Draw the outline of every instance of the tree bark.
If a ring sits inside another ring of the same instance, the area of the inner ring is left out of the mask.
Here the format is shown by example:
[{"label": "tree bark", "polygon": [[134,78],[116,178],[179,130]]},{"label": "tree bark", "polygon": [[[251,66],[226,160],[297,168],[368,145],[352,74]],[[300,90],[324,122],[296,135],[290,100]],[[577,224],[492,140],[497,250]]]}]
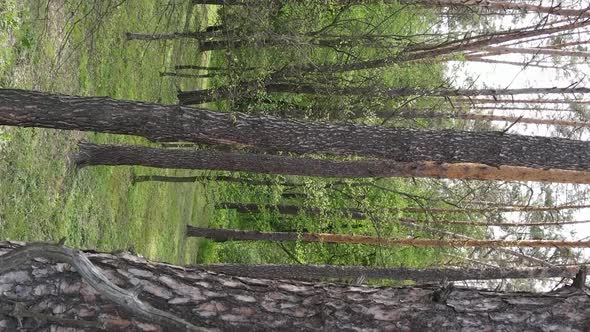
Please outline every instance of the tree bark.
[{"label": "tree bark", "polygon": [[476,280],[550,278],[574,278],[579,270],[578,266],[557,267],[549,268],[487,268],[483,269],[469,268],[457,268],[449,267],[418,269],[410,268],[389,268],[354,266],[281,265],[255,265],[233,264],[210,264],[194,266],[210,271],[229,275],[256,278],[285,279],[297,280],[354,279],[362,276],[368,280],[411,280],[419,283],[436,282],[443,280],[453,281]]},{"label": "tree bark", "polygon": [[402,110],[398,112],[385,111],[377,113],[377,116],[381,118],[399,117],[404,118],[432,118],[455,119],[459,119],[481,121],[501,121],[513,123],[534,124],[541,125],[564,126],[571,126],[585,128],[590,127],[590,122],[584,121],[557,119],[546,119],[511,116],[491,115],[470,113],[458,111],[459,112],[440,112],[429,110]]},{"label": "tree bark", "polygon": [[179,92],[178,97],[180,104],[184,105],[199,104],[231,98],[233,96],[246,96],[254,93],[260,89],[272,93],[289,93],[300,94],[368,96],[392,98],[398,97],[411,96],[445,97],[498,96],[509,96],[527,94],[581,94],[590,93],[590,88],[532,88],[510,89],[462,89],[440,88],[433,89],[419,88],[388,88],[384,89],[377,87],[355,87],[351,88],[331,87],[325,87],[293,83],[270,83],[259,87],[256,82],[247,82],[235,87],[226,87],[189,91],[185,91]]},{"label": "tree bark", "polygon": [[200,237],[219,242],[232,241],[299,241],[307,243],[329,243],[352,244],[361,244],[377,246],[389,246],[440,247],[477,247],[496,248],[519,247],[533,247],[538,248],[542,247],[559,248],[590,248],[590,240],[571,241],[559,240],[517,240],[473,239],[438,239],[416,238],[386,238],[374,236],[349,235],[322,233],[280,232],[267,232],[240,230],[203,228],[187,225],[187,236],[192,237]]},{"label": "tree bark", "polygon": [[[570,17],[590,17],[590,11],[586,8],[577,9],[573,8],[562,8],[560,4],[553,6],[545,6],[501,0],[491,1],[493,0],[459,0],[334,0],[333,2],[345,5],[361,5],[375,3],[393,4],[414,5],[433,7],[455,7],[459,6],[476,7],[497,11],[517,11],[527,13],[549,14]],[[226,5],[254,5],[262,3],[258,0],[193,0],[193,4]],[[281,3],[289,0],[272,0]]]},{"label": "tree bark", "polygon": [[496,111],[524,111],[545,112],[562,112],[571,113],[571,109],[567,108],[551,108],[544,106],[502,106],[476,105],[469,107],[473,110],[487,110],[487,111],[491,110]]},{"label": "tree bark", "polygon": [[[545,65],[533,63],[525,61],[509,61],[503,60],[493,59],[477,56],[465,56],[464,60],[468,62],[475,62],[495,64],[509,65],[513,66],[524,67],[531,67],[547,69],[558,69],[559,67],[555,65]],[[455,61],[454,59],[450,61]]]},{"label": "tree bark", "polygon": [[490,104],[488,103],[497,104],[558,104],[562,104],[566,105],[573,104],[590,104],[590,101],[586,100],[566,99],[502,99],[470,98],[458,99],[459,102],[471,104]]},{"label": "tree bark", "polygon": [[149,41],[158,40],[168,40],[186,38],[201,40],[221,35],[219,31],[204,31],[202,32],[176,32],[160,34],[147,34],[127,32],[126,37],[127,40],[151,40]]},{"label": "tree bark", "polygon": [[480,163],[496,167],[504,165],[547,169],[590,170],[590,142],[569,139],[446,130],[442,131],[430,131],[410,129],[305,122],[262,115],[248,115],[240,113],[220,113],[183,107],[122,101],[99,97],[91,98],[65,96],[18,90],[0,90],[0,124],[33,127],[92,131],[143,136],[153,141],[169,142],[186,141],[207,144],[236,145],[269,152],[282,151],[298,153],[353,155],[390,159],[403,162],[430,161],[444,163]]},{"label": "tree bark", "polygon": [[190,69],[197,70],[216,71],[225,71],[229,68],[221,67],[206,66],[194,65],[177,65],[173,68],[176,70],[185,70]]},{"label": "tree bark", "polygon": [[453,225],[476,226],[482,226],[487,227],[491,226],[506,227],[528,227],[551,226],[561,226],[566,225],[579,224],[590,223],[590,220],[557,221],[549,222],[486,222],[470,221],[444,220],[439,219],[433,220],[416,220],[404,218],[403,220],[406,221],[419,224],[430,224]]},{"label": "tree bark", "polygon": [[427,177],[456,179],[518,181],[531,181],[590,184],[590,172],[528,168],[507,166],[494,167],[480,164],[457,163],[453,164],[426,162],[397,162],[389,160],[367,160],[341,161],[324,159],[300,158],[279,155],[226,152],[211,150],[161,149],[136,146],[100,145],[81,143],[76,159],[79,166],[100,165],[138,165],[150,167],[185,169],[239,171],[270,174],[350,178],[375,177]]},{"label": "tree bark", "polygon": [[558,26],[553,26],[545,28],[532,27],[526,30],[512,31],[506,31],[494,34],[473,37],[467,40],[458,40],[443,44],[437,47],[429,47],[425,49],[409,49],[404,52],[393,56],[378,59],[358,61],[354,62],[339,64],[312,64],[296,65],[285,68],[281,71],[286,75],[301,72],[331,72],[329,73],[374,69],[381,68],[400,63],[430,59],[431,60],[442,56],[446,56],[463,52],[479,50],[488,46],[504,43],[516,40],[522,40],[533,37],[553,34],[560,32],[580,28],[590,24],[590,20],[584,20]]},{"label": "tree bark", "polygon": [[[517,2],[502,0],[492,1],[494,0],[409,0],[395,0],[401,4],[414,5],[451,7],[452,6],[462,6],[477,7],[497,11],[507,11],[509,10],[530,13],[549,14],[570,17],[590,17],[590,11],[586,8],[577,9],[571,8],[562,8],[561,4],[557,4],[554,6],[545,6],[528,4],[523,2]],[[388,2],[395,2],[392,0],[385,0],[386,4]],[[344,2],[352,2],[349,0],[340,0]],[[360,0],[361,3],[366,1]]]},{"label": "tree bark", "polygon": [[[28,329],[59,330],[70,327],[70,331],[85,331],[97,329],[80,325],[98,323],[109,331],[138,330],[203,331],[207,329],[242,331],[350,331],[354,330],[377,331],[431,331],[443,329],[451,331],[478,331],[482,329],[512,331],[545,330],[549,328],[556,330],[584,331],[590,328],[590,297],[583,291],[573,287],[566,287],[547,294],[519,293],[505,293],[457,287],[424,286],[412,287],[364,287],[331,283],[313,283],[228,276],[196,268],[186,268],[152,262],[126,253],[114,254],[90,252],[65,256],[63,246],[31,245],[25,250],[20,245],[3,242],[0,246],[0,276],[3,300],[0,306],[0,325],[8,330]],[[155,315],[139,316],[132,308],[153,308],[167,313],[170,320],[163,322]],[[122,294],[134,294],[131,304],[121,301],[113,303],[118,297],[109,296],[108,289],[119,289]],[[79,326],[69,325],[74,320]],[[33,315],[23,315],[24,310]]]},{"label": "tree bark", "polygon": [[162,77],[169,76],[173,77],[188,78],[211,78],[219,76],[216,74],[188,74],[173,72],[161,72],[160,75]]},{"label": "tree bark", "polygon": [[144,175],[142,176],[135,176],[134,181],[135,183],[151,181],[174,182],[185,182],[208,181],[214,181],[235,183],[247,185],[261,185],[268,186],[279,185],[288,187],[291,186],[302,186],[303,183],[288,182],[284,181],[261,180],[230,176],[194,176],[180,177],[170,176],[148,175]]},{"label": "tree bark", "polygon": [[516,54],[543,55],[560,56],[583,57],[590,57],[590,52],[547,48],[519,47],[491,46],[480,51],[475,54],[477,56],[490,56],[495,55]]},{"label": "tree bark", "polygon": [[334,214],[348,217],[354,219],[362,220],[367,218],[366,214],[362,211],[357,209],[346,208],[335,210],[323,210],[319,208],[311,208],[285,204],[269,205],[271,204],[261,205],[254,203],[239,203],[223,202],[215,205],[216,209],[234,209],[241,213],[260,213],[264,209],[272,211],[276,211],[281,214],[290,215],[296,215],[302,213],[312,216],[317,217],[321,216],[323,212],[334,216]]},{"label": "tree bark", "polygon": [[[386,210],[392,212],[419,213],[440,214],[463,213],[461,214],[472,213],[489,213],[512,212],[528,212],[539,211],[543,212],[558,211],[569,209],[576,209],[589,208],[590,205],[559,205],[557,206],[538,206],[516,207],[495,207],[473,208],[431,208],[423,207],[389,208],[379,207],[380,210]],[[280,204],[278,205],[268,205],[253,203],[222,202],[215,205],[218,208],[235,209],[241,213],[259,213],[263,209],[277,211],[282,214],[295,215],[300,213],[304,213],[313,216],[320,216],[322,213],[322,209],[316,208],[310,208],[293,205]],[[336,211],[325,211],[332,214],[337,213],[343,215],[347,215],[354,219],[367,219],[366,214],[361,210],[349,208],[343,208]]]}]

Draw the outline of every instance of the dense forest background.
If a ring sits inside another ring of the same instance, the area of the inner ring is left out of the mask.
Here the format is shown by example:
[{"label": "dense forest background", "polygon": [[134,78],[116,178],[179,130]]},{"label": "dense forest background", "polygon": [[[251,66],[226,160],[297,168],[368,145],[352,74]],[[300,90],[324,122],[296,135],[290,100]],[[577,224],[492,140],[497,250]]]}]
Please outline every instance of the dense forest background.
[{"label": "dense forest background", "polygon": [[[427,1],[265,1],[218,5],[186,1],[149,1],[101,0],[27,1],[5,0],[0,2],[0,83],[1,87],[172,104],[179,103],[226,112],[231,119],[237,112],[272,115],[300,120],[406,128],[464,130],[478,132],[519,133],[587,139],[588,99],[584,99],[587,68],[587,14],[567,17],[521,9],[503,9],[457,4],[442,7]],[[1,127],[0,132],[0,238],[26,241],[67,239],[70,246],[103,250],[129,249],[156,260],[182,264],[209,263],[352,265],[374,267],[413,267],[446,266],[506,268],[544,263],[557,266],[585,263],[584,250],[566,248],[396,247],[349,244],[261,241],[215,241],[185,236],[185,225],[274,232],[333,233],[407,239],[468,237],[478,239],[527,240],[582,240],[587,224],[561,225],[584,219],[581,210],[587,203],[587,182],[550,180],[543,182],[482,178],[435,178],[405,173],[401,177],[327,178],[212,171],[160,170],[138,166],[93,166],[76,168],[73,161],[79,142],[133,144],[174,149],[196,150],[206,146],[174,142],[157,144],[138,137],[25,128]],[[515,85],[494,82],[476,74],[487,66],[503,72]],[[553,85],[531,85],[529,69],[555,78]],[[503,284],[499,287],[526,289],[541,286],[534,279]],[[306,155],[315,160],[362,160],[357,156],[341,157]],[[251,152],[249,147],[230,147],[231,151]],[[571,8],[585,8],[584,4],[572,1]]]}]

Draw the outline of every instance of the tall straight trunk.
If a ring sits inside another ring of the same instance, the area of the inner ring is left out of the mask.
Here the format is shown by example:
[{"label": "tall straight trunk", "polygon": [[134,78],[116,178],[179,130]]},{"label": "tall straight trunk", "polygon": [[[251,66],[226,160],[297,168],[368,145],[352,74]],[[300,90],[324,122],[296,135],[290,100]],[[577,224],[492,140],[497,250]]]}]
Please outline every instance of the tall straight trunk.
[{"label": "tall straight trunk", "polygon": [[367,245],[384,246],[444,247],[484,247],[488,248],[525,247],[532,247],[539,248],[543,247],[558,248],[590,248],[590,240],[573,241],[557,240],[515,240],[461,239],[438,239],[416,238],[386,238],[374,236],[347,235],[323,233],[277,232],[266,232],[239,230],[202,228],[188,225],[186,234],[190,237],[200,237],[220,242],[229,241],[299,241],[307,243],[318,243],[363,244]]},{"label": "tall straight trunk", "polygon": [[384,118],[388,118],[392,116],[404,118],[432,118],[455,119],[460,119],[480,121],[501,121],[515,123],[562,126],[572,126],[586,128],[590,127],[590,122],[559,119],[548,119],[532,118],[513,116],[488,115],[463,112],[440,112],[429,110],[403,110],[399,112],[390,112],[386,111],[377,113],[377,116]]},{"label": "tall straight trunk", "polygon": [[471,104],[530,104],[562,104],[566,105],[573,104],[590,104],[590,100],[564,99],[513,99],[515,98],[507,99],[503,99],[499,98],[495,99],[487,98],[463,98],[454,101]]},{"label": "tall straight trunk", "polygon": [[[428,227],[423,224],[417,224],[412,221],[408,219],[403,219],[399,222],[407,227],[414,229],[422,230],[427,232],[433,235],[452,238],[457,239],[472,240],[476,240],[475,238],[468,236],[437,228]],[[521,250],[514,250],[501,247],[497,247],[499,248],[494,248],[494,250],[525,260],[538,265],[549,267],[554,267],[556,266],[550,263],[545,260],[524,254]]]},{"label": "tall straight trunk", "polygon": [[184,70],[189,69],[198,70],[217,71],[224,71],[228,69],[224,67],[205,66],[195,65],[175,65],[174,69],[177,70]]},{"label": "tall straight trunk", "polygon": [[226,182],[250,185],[261,185],[268,186],[279,185],[288,187],[291,186],[303,186],[303,183],[288,182],[284,181],[261,180],[230,176],[189,176],[183,177],[151,175],[145,175],[141,176],[134,176],[134,183],[153,181],[170,182],[195,182],[199,181],[218,182]]},{"label": "tall straight trunk", "polygon": [[188,74],[173,72],[161,72],[160,75],[162,77],[169,76],[173,77],[188,78],[211,78],[219,76],[220,75],[214,74]]},{"label": "tall straight trunk", "polygon": [[576,29],[590,25],[590,19],[582,20],[578,20],[572,23],[544,28],[532,27],[526,30],[510,31],[506,31],[494,34],[473,37],[466,40],[458,40],[443,44],[438,47],[431,47],[427,49],[409,49],[401,54],[383,58],[371,60],[364,60],[340,64],[326,64],[322,65],[317,63],[291,66],[283,69],[282,72],[286,75],[301,72],[343,72],[360,70],[375,69],[401,63],[436,58],[469,51],[475,51],[493,45],[539,36],[548,35],[564,31]]},{"label": "tall straight trunk", "polygon": [[525,111],[548,112],[571,112],[571,110],[567,108],[551,108],[544,106],[494,106],[484,105],[482,106],[477,105],[469,107],[473,110],[484,110],[507,111]]},{"label": "tall straight trunk", "polygon": [[590,93],[590,88],[559,88],[555,87],[547,88],[494,89],[463,89],[441,88],[428,89],[426,88],[395,88],[363,87],[344,88],[340,87],[326,87],[293,83],[270,83],[259,87],[256,82],[247,82],[234,87],[226,87],[189,91],[185,91],[179,92],[178,97],[180,104],[186,105],[195,104],[200,104],[230,98],[234,96],[246,96],[255,93],[259,89],[263,89],[267,92],[276,93],[313,94],[324,95],[350,95],[384,97],[392,98],[406,96],[450,97],[455,96],[461,97],[480,96],[507,96],[527,94],[579,94]]},{"label": "tall straight trunk", "polygon": [[[570,17],[590,17],[590,11],[586,8],[574,9],[576,8],[562,8],[561,3],[554,6],[545,6],[502,0],[480,0],[474,1],[466,0],[334,0],[331,2],[347,5],[362,5],[374,3],[411,5],[417,5],[431,7],[462,7],[460,6],[481,8],[494,11],[515,11],[529,13],[549,14]],[[265,3],[258,0],[192,0],[193,4],[226,5],[259,5]],[[270,2],[285,3],[289,0],[272,0]]]},{"label": "tall straight trunk", "polygon": [[100,97],[75,97],[20,90],[0,90],[0,124],[5,125],[91,131],[142,136],[154,141],[167,142],[185,141],[208,144],[235,145],[268,152],[282,151],[300,153],[351,155],[389,159],[403,162],[478,163],[494,166],[519,166],[545,169],[590,170],[590,142],[558,138],[527,136],[485,132],[471,132],[450,130],[434,131],[346,124],[341,125],[317,122],[305,122],[263,115],[250,115],[239,113],[222,113],[183,107],[114,100]]},{"label": "tall straight trunk", "polygon": [[7,331],[25,330],[112,331],[146,330],[181,331],[351,331],[385,331],[389,330],[428,331],[444,329],[450,331],[476,331],[480,330],[523,331],[554,329],[560,331],[585,331],[590,317],[590,298],[583,290],[569,286],[547,294],[524,293],[508,293],[450,286],[363,287],[332,283],[311,283],[288,280],[273,280],[230,276],[197,268],[189,268],[151,262],[128,253],[116,254],[74,251],[62,246],[31,244],[26,247],[4,241],[0,246],[0,276],[3,300],[0,309],[0,322]]},{"label": "tall straight trunk", "polygon": [[[263,209],[273,211],[287,215],[296,215],[302,213],[312,216],[318,217],[325,213],[329,215],[339,215],[348,217],[352,219],[366,219],[367,215],[361,210],[348,208],[344,208],[336,210],[322,210],[318,208],[311,208],[285,204],[273,205],[261,205],[254,203],[221,202],[215,205],[217,209],[234,209],[240,213],[260,213]],[[508,207],[488,208],[475,208],[455,209],[433,208],[392,208],[380,209],[394,212],[421,213],[437,214],[458,213],[510,212],[539,211],[557,211],[572,208],[569,204],[565,206],[546,207],[532,206],[517,208]],[[557,226],[590,223],[590,220],[561,221],[543,222],[487,222],[467,221],[445,220],[438,219],[434,220],[418,220],[403,218],[402,222],[410,222],[414,223],[473,226],[479,226],[524,227]],[[590,206],[581,205],[576,207],[586,208]]]},{"label": "tall straight trunk", "polygon": [[427,177],[456,179],[518,181],[531,181],[590,184],[590,172],[562,170],[553,170],[508,166],[497,167],[478,164],[456,163],[452,164],[432,162],[399,162],[388,160],[364,160],[344,161],[298,157],[292,157],[280,155],[227,152],[211,150],[163,149],[135,146],[101,145],[81,143],[76,158],[77,163],[82,166],[99,165],[139,165],[149,167],[206,170],[241,171],[258,173],[326,177],[364,178],[369,177]]},{"label": "tall straight trunk", "polygon": [[325,213],[331,215],[339,215],[348,217],[352,219],[357,219],[361,220],[367,218],[366,214],[362,211],[357,209],[345,208],[334,210],[323,210],[319,208],[315,208],[303,207],[296,205],[283,204],[271,205],[272,204],[261,205],[254,203],[221,202],[214,206],[218,209],[234,209],[241,213],[260,213],[263,209],[277,212],[281,214],[290,215],[297,215],[303,213],[312,216],[318,217]]},{"label": "tall straight trunk", "polygon": [[219,31],[204,31],[202,32],[176,32],[160,34],[147,34],[127,32],[126,35],[127,40],[167,40],[187,38],[201,40],[218,36],[220,35]]},{"label": "tall straight trunk", "polygon": [[437,219],[435,220],[417,220],[404,218],[403,221],[405,221],[420,224],[429,224],[452,225],[477,226],[490,227],[488,226],[509,227],[528,227],[551,226],[559,226],[590,223],[590,220],[559,221],[545,222],[488,222],[468,221],[446,220]]},{"label": "tall straight trunk", "polygon": [[475,54],[485,56],[495,55],[516,54],[543,55],[560,56],[590,57],[590,52],[582,51],[569,50],[557,49],[545,48],[517,47],[495,46],[486,47],[486,48]]},{"label": "tall straight trunk", "polygon": [[[379,207],[379,209],[394,212],[419,213],[439,214],[460,213],[489,213],[512,212],[531,212],[535,211],[542,212],[552,212],[573,209],[579,209],[590,208],[590,205],[559,205],[552,206],[498,207],[466,208],[425,208],[421,207],[389,208]],[[288,205],[284,204],[274,205],[271,204],[263,205],[252,203],[221,202],[216,204],[216,208],[235,209],[241,213],[259,213],[262,209],[278,211],[280,213],[293,215],[301,213],[305,213],[314,216],[321,216],[322,210],[318,208],[308,208],[295,205]],[[349,208],[343,208],[336,211],[338,213],[348,215],[354,218],[361,219],[367,218],[362,210]],[[329,212],[334,214],[334,211]]]},{"label": "tall straight trunk", "polygon": [[388,268],[356,266],[300,265],[256,265],[234,264],[209,264],[194,266],[209,271],[242,277],[280,279],[303,280],[342,279],[352,279],[363,277],[369,280],[410,280],[418,282],[438,282],[442,280],[453,281],[476,280],[511,279],[556,278],[574,278],[581,267],[576,266],[533,268],[524,267],[514,268],[487,268],[483,269],[446,267],[421,269],[392,267]]},{"label": "tall straight trunk", "polygon": [[[549,14],[570,17],[575,17],[579,18],[584,17],[590,17],[590,10],[587,8],[574,9],[576,8],[563,8],[561,3],[556,4],[553,6],[546,6],[530,4],[523,2],[517,2],[506,0],[470,0],[398,0],[385,0],[385,2],[399,2],[400,4],[413,5],[450,7],[459,6],[477,7],[497,11],[515,11],[527,13]],[[365,0],[358,0],[359,4],[367,1]],[[351,2],[348,0],[340,0],[342,1]]]},{"label": "tall straight trunk", "polygon": [[478,56],[467,56],[463,59],[468,62],[475,62],[495,64],[509,65],[513,66],[524,67],[531,67],[547,69],[557,69],[560,67],[553,65],[544,65],[532,63],[524,61],[510,61],[494,59],[486,58]]}]

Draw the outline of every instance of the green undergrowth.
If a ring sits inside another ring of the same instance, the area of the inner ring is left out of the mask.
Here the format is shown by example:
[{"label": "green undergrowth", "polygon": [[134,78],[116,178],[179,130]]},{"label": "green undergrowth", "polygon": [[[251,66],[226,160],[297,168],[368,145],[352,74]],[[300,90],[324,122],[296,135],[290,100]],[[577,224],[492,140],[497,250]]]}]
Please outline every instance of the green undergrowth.
[{"label": "green undergrowth", "polygon": [[[105,250],[130,249],[153,259],[178,263],[192,263],[196,260],[198,245],[196,240],[184,241],[184,231],[186,223],[206,225],[210,217],[205,186],[198,184],[133,183],[134,174],[150,174],[185,175],[199,173],[173,170],[152,170],[139,167],[88,167],[76,170],[71,161],[80,141],[126,144],[149,144],[143,139],[135,137],[38,129],[2,127],[0,165],[0,238],[27,241],[40,240],[52,242],[67,236],[67,244],[75,247]],[[177,82],[159,74],[180,61],[201,62],[190,45],[180,41],[155,42],[129,41],[124,38],[125,32],[151,33],[195,29],[207,24],[207,9],[201,6],[190,6],[189,2],[96,0],[92,1],[32,1],[22,2],[0,1],[1,23],[11,28],[0,33],[2,87],[38,90],[88,96],[109,96],[114,98],[166,103],[176,103]],[[203,87],[204,81],[181,82],[196,88]]]}]

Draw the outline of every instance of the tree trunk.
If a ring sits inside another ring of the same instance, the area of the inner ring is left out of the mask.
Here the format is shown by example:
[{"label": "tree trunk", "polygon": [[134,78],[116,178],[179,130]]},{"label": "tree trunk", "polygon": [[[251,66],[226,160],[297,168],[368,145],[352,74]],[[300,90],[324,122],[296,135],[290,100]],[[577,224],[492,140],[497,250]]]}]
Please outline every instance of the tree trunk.
[{"label": "tree trunk", "polygon": [[175,68],[175,70],[183,70],[190,69],[197,70],[216,71],[224,71],[228,69],[224,67],[200,66],[201,65],[177,65],[173,68]]},{"label": "tree trunk", "polygon": [[487,132],[446,131],[430,131],[410,129],[305,122],[262,115],[250,115],[239,113],[223,113],[173,106],[122,101],[99,97],[89,98],[65,96],[18,90],[0,90],[0,124],[33,127],[92,131],[143,136],[153,141],[168,142],[187,141],[206,144],[235,145],[269,152],[282,151],[298,153],[353,155],[390,159],[403,162],[430,161],[444,163],[480,163],[496,167],[504,165],[549,169],[590,170],[590,142],[558,138],[513,135]]},{"label": "tree trunk", "polygon": [[402,220],[406,221],[419,224],[429,224],[452,225],[477,226],[482,226],[487,227],[491,226],[506,227],[528,227],[551,226],[561,226],[566,225],[579,224],[590,223],[590,220],[559,221],[545,222],[488,222],[468,221],[446,220],[437,219],[435,220],[419,220],[407,219],[405,218]]},{"label": "tree trunk", "polygon": [[339,64],[329,64],[319,65],[315,63],[309,64],[291,66],[283,69],[282,72],[287,76],[294,73],[307,72],[332,73],[382,68],[395,64],[428,59],[432,60],[442,56],[446,56],[469,51],[475,51],[489,46],[516,40],[521,40],[533,37],[547,35],[569,30],[575,29],[590,25],[590,20],[584,20],[558,26],[553,26],[545,28],[532,27],[526,30],[512,31],[506,31],[494,34],[473,37],[467,40],[458,40],[443,44],[438,47],[430,47],[426,49],[409,49],[400,54],[384,58]]},{"label": "tree trunk", "polygon": [[331,283],[309,283],[285,280],[274,280],[227,276],[196,268],[185,268],[150,262],[130,254],[80,253],[60,246],[32,244],[27,247],[5,242],[0,244],[0,276],[3,300],[0,306],[0,325],[7,330],[49,330],[88,331],[102,328],[111,331],[135,330],[202,331],[213,329],[227,331],[350,331],[354,330],[377,331],[432,331],[436,330],[463,331],[499,330],[503,331],[556,330],[584,331],[590,327],[590,297],[578,288],[566,287],[548,294],[518,293],[504,293],[457,287],[423,286],[413,287],[364,287]]},{"label": "tree trunk", "polygon": [[296,215],[302,213],[312,216],[317,217],[321,216],[323,212],[334,216],[334,214],[348,217],[354,219],[362,220],[367,218],[366,214],[363,211],[356,209],[345,208],[334,211],[335,210],[323,210],[319,208],[310,208],[293,205],[284,204],[272,205],[261,205],[254,203],[239,203],[223,202],[215,205],[216,209],[234,209],[241,213],[260,213],[264,209],[272,211],[276,211],[281,214],[290,215]]},{"label": "tree trunk", "polygon": [[590,240],[573,241],[557,240],[521,240],[455,239],[400,238],[386,238],[374,236],[349,235],[320,233],[282,232],[265,232],[240,230],[203,228],[187,225],[187,236],[192,237],[200,237],[220,242],[231,241],[299,241],[307,243],[318,243],[363,244],[377,246],[403,246],[426,247],[480,247],[495,248],[518,247],[526,247],[573,248],[590,248]]},{"label": "tree trunk", "polygon": [[168,176],[150,175],[148,176],[134,176],[133,181],[134,184],[137,183],[153,181],[156,182],[185,183],[193,183],[202,179],[208,178],[204,176]]},{"label": "tree trunk", "polygon": [[[498,11],[515,11],[529,13],[549,14],[570,17],[590,17],[590,11],[586,8],[579,9],[567,8],[562,8],[560,3],[554,6],[545,6],[501,0],[479,0],[475,1],[465,0],[334,0],[332,1],[326,1],[346,5],[362,5],[374,3],[412,5],[416,5],[432,7],[459,7],[463,6],[470,7],[477,7],[489,10]],[[252,5],[261,4],[260,0],[193,0],[193,4],[226,5]],[[270,0],[276,2],[285,2],[289,0]]]},{"label": "tree trunk", "polygon": [[484,105],[482,106],[476,105],[469,108],[475,110],[482,110],[505,111],[523,111],[546,112],[564,112],[571,113],[571,109],[567,108],[551,108],[544,106],[494,106]]},{"label": "tree trunk", "polygon": [[518,181],[533,181],[567,183],[590,184],[590,172],[562,170],[552,170],[505,166],[496,167],[478,164],[457,163],[453,164],[426,162],[399,162],[388,160],[365,160],[341,161],[324,159],[300,158],[278,155],[242,153],[211,150],[161,149],[136,146],[101,145],[81,143],[75,160],[80,166],[101,165],[139,165],[149,167],[206,170],[241,171],[268,174],[297,175],[304,176],[362,178],[371,177],[427,177],[456,179]]},{"label": "tree trunk", "polygon": [[[575,9],[562,8],[562,4],[560,3],[553,6],[545,6],[528,4],[523,2],[516,2],[504,0],[466,0],[386,0],[384,2],[399,2],[400,4],[430,6],[438,6],[447,7],[460,6],[477,7],[497,11],[506,11],[510,10],[527,13],[549,14],[570,17],[590,17],[590,12],[587,8]],[[360,0],[357,2],[361,3],[366,2],[366,0]],[[352,2],[349,0],[339,0],[343,2]]]},{"label": "tree trunk", "polygon": [[[525,61],[510,61],[486,58],[478,56],[466,56],[464,60],[468,62],[475,62],[495,64],[499,64],[515,66],[522,67],[531,67],[547,69],[558,69],[558,66],[554,65],[545,65],[537,64]],[[450,61],[456,61],[455,59]]]},{"label": "tree trunk", "polygon": [[181,177],[169,176],[148,175],[144,176],[134,176],[134,183],[151,181],[174,182],[191,182],[202,181],[227,182],[248,185],[263,185],[268,186],[279,185],[288,187],[293,186],[302,186],[302,183],[288,182],[283,181],[261,180],[229,176],[193,176]]},{"label": "tree trunk", "polygon": [[566,105],[573,104],[590,104],[590,101],[586,100],[566,99],[504,99],[496,98],[498,99],[474,98],[465,98],[463,99],[455,100],[463,103],[474,104],[490,104],[488,103],[497,104],[558,104],[562,104]]},{"label": "tree trunk", "polygon": [[557,267],[549,268],[487,268],[483,269],[467,268],[455,268],[451,267],[419,269],[407,268],[389,268],[354,266],[281,265],[255,265],[233,264],[210,264],[208,265],[198,265],[194,267],[214,272],[243,277],[300,280],[306,280],[313,281],[329,279],[355,279],[361,277],[371,280],[411,280],[419,283],[432,282],[438,282],[442,280],[455,281],[474,280],[549,278],[574,278],[579,270],[578,266]]},{"label": "tree trunk", "polygon": [[[473,208],[427,208],[417,207],[395,208],[388,208],[380,207],[377,209],[393,212],[418,213],[440,214],[461,213],[489,213],[512,212],[528,212],[539,211],[543,212],[558,211],[570,209],[575,209],[590,208],[590,205],[560,205],[558,206],[538,206],[516,207],[495,207]],[[215,205],[217,208],[234,209],[241,213],[259,213],[261,209],[277,211],[282,214],[295,215],[300,213],[304,213],[313,216],[321,216],[322,210],[318,208],[308,208],[295,205],[288,205],[284,204],[274,205],[262,205],[255,203],[222,202]],[[347,208],[343,208],[336,211],[337,213],[350,216],[354,219],[366,219],[367,217],[362,210]],[[334,210],[328,213],[334,214]]]},{"label": "tree trunk", "polygon": [[213,78],[218,76],[220,75],[214,74],[188,74],[173,72],[161,72],[160,75],[162,77],[168,76],[184,78]]},{"label": "tree trunk", "polygon": [[[413,229],[421,230],[426,231],[431,234],[440,236],[444,237],[448,237],[457,239],[472,240],[476,240],[476,239],[465,235],[452,232],[441,229],[429,227],[422,224],[417,224],[413,222],[408,219],[400,219],[400,224]],[[526,260],[534,264],[538,264],[542,266],[551,267],[556,267],[552,264],[543,259],[538,258],[524,254],[521,250],[514,250],[506,248],[501,247],[493,248],[493,250],[505,253],[512,256],[522,258],[520,259]]]},{"label": "tree trunk", "polygon": [[179,92],[178,97],[180,104],[184,105],[199,104],[232,98],[234,96],[245,96],[256,93],[260,88],[269,93],[284,93],[326,95],[361,96],[367,96],[393,98],[407,96],[444,97],[449,97],[458,96],[462,97],[479,96],[507,96],[527,94],[579,94],[590,93],[590,88],[532,88],[510,89],[462,89],[440,88],[431,89],[421,88],[392,88],[382,89],[378,87],[355,87],[351,88],[329,87],[325,87],[292,83],[270,83],[263,86],[258,86],[257,82],[247,82],[234,87],[226,87],[189,91],[185,91]]},{"label": "tree trunk", "polygon": [[590,122],[584,121],[557,119],[548,119],[532,118],[513,116],[488,115],[463,112],[455,112],[451,113],[447,112],[440,112],[429,110],[402,110],[398,112],[385,111],[377,113],[377,116],[381,118],[399,117],[404,118],[432,118],[455,119],[460,119],[480,121],[501,121],[513,123],[534,124],[541,125],[564,126],[571,126],[585,128],[590,127]]},{"label": "tree trunk", "polygon": [[590,56],[590,52],[582,51],[567,50],[546,48],[537,48],[515,47],[495,46],[491,46],[477,52],[475,56],[490,56],[494,55],[517,54],[540,55],[562,56],[581,57],[586,58]]},{"label": "tree trunk", "polygon": [[205,31],[203,32],[177,32],[161,34],[146,34],[127,32],[126,35],[127,40],[168,40],[186,38],[201,40],[214,37],[220,35],[219,31]]}]

